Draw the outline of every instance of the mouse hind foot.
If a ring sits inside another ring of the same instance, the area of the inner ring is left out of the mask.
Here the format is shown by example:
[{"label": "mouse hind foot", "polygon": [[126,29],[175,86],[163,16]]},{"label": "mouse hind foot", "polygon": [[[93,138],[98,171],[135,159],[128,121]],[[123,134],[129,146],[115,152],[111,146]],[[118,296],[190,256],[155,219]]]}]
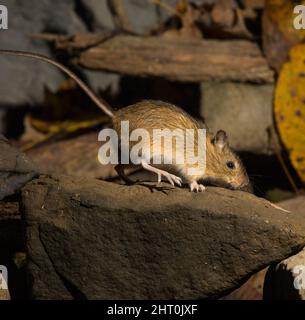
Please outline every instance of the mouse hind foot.
[{"label": "mouse hind foot", "polygon": [[143,168],[144,169],[150,172],[155,173],[157,174],[158,178],[158,183],[161,183],[162,179],[162,177],[164,177],[169,181],[171,185],[175,186],[175,184],[176,184],[181,187],[182,185],[182,179],[179,177],[169,173],[169,172],[156,168],[148,164],[146,161],[142,160],[141,164]]}]

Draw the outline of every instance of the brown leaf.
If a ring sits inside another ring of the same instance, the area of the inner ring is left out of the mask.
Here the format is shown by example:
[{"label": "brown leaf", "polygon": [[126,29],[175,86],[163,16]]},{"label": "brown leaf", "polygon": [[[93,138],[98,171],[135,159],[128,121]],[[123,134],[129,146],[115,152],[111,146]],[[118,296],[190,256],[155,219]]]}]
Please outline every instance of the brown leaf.
[{"label": "brown leaf", "polygon": [[[293,9],[296,4],[295,0],[266,0],[265,8],[263,16],[263,49],[268,61],[269,65],[278,72],[279,72],[284,62],[287,62],[289,49],[297,44],[302,42],[305,38],[305,30],[298,30],[294,29],[293,22],[295,16],[293,12]],[[305,1],[300,1],[300,4],[305,4]]]}]

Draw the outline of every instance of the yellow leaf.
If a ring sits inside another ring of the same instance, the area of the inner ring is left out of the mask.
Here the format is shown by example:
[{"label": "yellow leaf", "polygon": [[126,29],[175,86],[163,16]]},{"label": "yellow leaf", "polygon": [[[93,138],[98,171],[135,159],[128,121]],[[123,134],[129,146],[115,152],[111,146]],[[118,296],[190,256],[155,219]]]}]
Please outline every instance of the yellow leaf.
[{"label": "yellow leaf", "polygon": [[102,116],[95,119],[80,121],[74,121],[70,120],[62,121],[48,121],[37,118],[31,117],[31,123],[34,128],[40,132],[44,133],[45,134],[55,134],[61,132],[71,133],[79,130],[93,127],[107,122],[108,120],[107,116],[102,115]]},{"label": "yellow leaf", "polygon": [[289,54],[290,58],[289,62],[285,63],[281,71],[278,81],[275,93],[275,118],[278,130],[280,134],[283,143],[289,155],[292,164],[303,182],[305,182],[305,44],[300,44],[295,46],[291,49]]}]

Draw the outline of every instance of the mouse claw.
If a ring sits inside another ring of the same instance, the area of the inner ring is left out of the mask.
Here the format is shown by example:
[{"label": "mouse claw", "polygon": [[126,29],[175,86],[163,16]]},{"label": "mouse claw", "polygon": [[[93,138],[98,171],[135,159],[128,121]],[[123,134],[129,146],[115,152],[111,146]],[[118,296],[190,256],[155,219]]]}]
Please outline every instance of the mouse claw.
[{"label": "mouse claw", "polygon": [[166,174],[164,174],[164,175],[170,183],[174,186],[176,185],[174,184],[176,184],[181,187],[182,185],[182,179],[179,177],[172,174],[166,172]]},{"label": "mouse claw", "polygon": [[190,191],[193,192],[202,192],[206,190],[205,186],[201,184],[199,184],[195,181],[194,181],[188,186],[190,187]]},{"label": "mouse claw", "polygon": [[181,187],[182,185],[182,179],[179,177],[174,175],[170,175],[170,177],[173,181],[175,185],[176,184]]},{"label": "mouse claw", "polygon": [[165,171],[161,171],[161,173],[158,173],[158,183],[160,183],[162,179],[162,176],[164,176],[172,186],[175,186],[175,184],[181,187],[182,185],[182,179],[179,177],[169,173]]},{"label": "mouse claw", "polygon": [[145,161],[143,160],[141,164],[142,164],[142,167],[146,170],[157,174],[158,178],[158,183],[161,183],[162,179],[162,175],[163,176],[169,181],[172,186],[175,186],[176,183],[178,186],[182,186],[182,179],[179,177],[169,173],[169,172],[162,170],[161,170],[150,165]]},{"label": "mouse claw", "polygon": [[158,184],[160,184],[162,180],[162,176],[161,173],[156,174],[158,175]]},{"label": "mouse claw", "polygon": [[200,184],[199,185],[199,192],[202,192],[206,190],[206,187],[204,185]]}]

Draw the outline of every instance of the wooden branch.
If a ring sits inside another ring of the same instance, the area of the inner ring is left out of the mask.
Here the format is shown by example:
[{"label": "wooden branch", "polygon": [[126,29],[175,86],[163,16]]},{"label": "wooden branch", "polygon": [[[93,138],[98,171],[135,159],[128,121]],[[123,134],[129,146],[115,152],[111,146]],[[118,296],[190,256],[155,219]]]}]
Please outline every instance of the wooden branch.
[{"label": "wooden branch", "polygon": [[35,40],[44,40],[55,44],[55,48],[59,50],[64,50],[69,52],[73,52],[73,50],[84,50],[94,46],[96,46],[107,39],[112,36],[112,32],[108,31],[102,31],[98,33],[77,33],[72,36],[68,35],[61,35],[49,33],[45,33],[31,34],[31,38]]},{"label": "wooden branch", "polygon": [[76,62],[82,66],[90,69],[103,70],[124,74],[138,76],[150,76],[163,77],[172,80],[186,82],[195,82],[215,80],[218,81],[246,81],[259,83],[274,82],[274,73],[269,67],[257,44],[244,40],[221,41],[215,40],[191,40],[175,38],[167,39],[160,37],[147,37],[125,36],[120,35],[111,38],[101,43],[97,46],[82,52]]}]

